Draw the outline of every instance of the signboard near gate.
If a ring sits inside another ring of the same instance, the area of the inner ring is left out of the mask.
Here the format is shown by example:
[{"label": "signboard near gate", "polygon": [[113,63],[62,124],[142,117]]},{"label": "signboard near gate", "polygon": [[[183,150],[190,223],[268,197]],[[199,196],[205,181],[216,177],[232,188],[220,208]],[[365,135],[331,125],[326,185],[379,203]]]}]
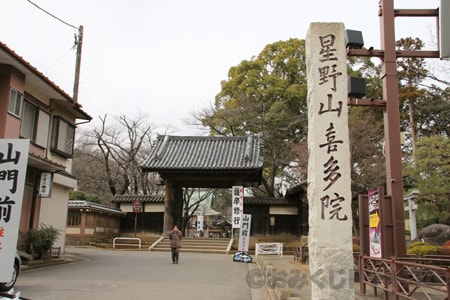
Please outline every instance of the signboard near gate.
[{"label": "signboard near gate", "polygon": [[198,215],[197,218],[197,233],[199,234],[203,231],[204,223],[204,216],[202,215]]},{"label": "signboard near gate", "polygon": [[142,212],[142,205],[140,201],[139,200],[135,200],[133,203],[133,212],[138,213]]},{"label": "signboard near gate", "polygon": [[239,240],[238,251],[243,252],[247,253],[249,248],[250,237],[251,219],[251,215],[249,214],[242,214],[241,217],[241,223]]},{"label": "signboard near gate", "polygon": [[243,213],[243,207],[244,191],[243,186],[233,186],[232,189],[232,228],[240,228],[241,226],[241,216]]},{"label": "signboard near gate", "polygon": [[381,236],[380,213],[380,206],[379,193],[378,189],[371,189],[368,194],[369,220],[369,231],[370,239],[369,237],[370,257],[380,257],[380,259],[382,255],[381,240]]},{"label": "signboard near gate", "polygon": [[0,271],[0,282],[7,282],[11,280],[11,276],[14,265],[14,261],[18,237],[23,198],[27,163],[28,162],[29,140],[19,139],[0,139]]},{"label": "signboard near gate", "polygon": [[52,178],[52,173],[50,172],[42,172],[41,175],[39,189],[39,194],[41,198],[48,198],[51,196]]}]

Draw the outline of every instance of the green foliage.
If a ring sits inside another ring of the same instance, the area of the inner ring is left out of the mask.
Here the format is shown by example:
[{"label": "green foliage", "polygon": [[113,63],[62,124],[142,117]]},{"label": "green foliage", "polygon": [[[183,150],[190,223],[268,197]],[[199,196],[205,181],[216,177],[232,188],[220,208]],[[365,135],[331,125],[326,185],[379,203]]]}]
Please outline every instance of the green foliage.
[{"label": "green foliage", "polygon": [[408,247],[408,249],[420,246],[427,246],[428,244],[424,242],[418,241],[411,243]]},{"label": "green foliage", "polygon": [[[205,110],[198,117],[202,124],[210,129],[210,135],[258,135],[264,142],[265,158],[262,183],[265,189],[265,196],[279,196],[276,191],[275,178],[281,178],[292,185],[298,184],[298,179],[305,175],[289,178],[284,167],[294,160],[303,171],[308,163],[301,152],[307,153],[307,146],[304,141],[308,130],[307,119],[307,95],[305,55],[305,40],[291,39],[268,44],[258,55],[229,69],[228,79],[221,83],[221,92],[216,95],[214,107]],[[412,161],[412,147],[417,137],[436,135],[450,136],[450,102],[449,89],[442,89],[436,86],[426,87],[421,83],[430,76],[423,58],[400,58],[398,62],[400,108],[401,112],[401,129],[407,133],[407,140],[402,149],[405,150],[405,162]],[[383,154],[384,139],[383,116],[382,110],[352,106],[349,113],[351,152],[353,201],[357,204],[357,194],[367,193],[368,188],[385,184],[385,158]],[[437,181],[407,170],[405,178],[405,187],[419,189],[422,195],[427,195],[421,187],[415,185],[419,178],[430,193],[422,200],[435,203],[440,211],[438,218],[426,208],[424,226],[436,222],[448,224],[450,207],[447,203],[448,198],[445,194],[433,195],[436,185],[442,188],[450,185],[450,176],[439,175]],[[367,78],[367,99],[383,99],[382,77],[385,75],[381,64],[371,58],[349,56],[348,75]],[[396,46],[397,50],[419,51],[425,44],[419,39],[408,37],[397,40]],[[448,158],[442,157],[441,161],[449,167]]]},{"label": "green foliage", "polygon": [[289,178],[284,169],[289,163],[297,159],[294,147],[307,135],[307,109],[306,105],[307,93],[306,67],[305,60],[305,40],[292,39],[267,45],[258,55],[250,60],[243,60],[240,64],[229,69],[227,81],[221,81],[221,91],[216,96],[214,107],[209,111],[205,111],[199,118],[204,126],[209,127],[211,135],[236,136],[256,135],[260,137],[264,144],[265,157],[263,179],[264,195],[273,196],[280,196],[280,188],[275,185],[275,178]]},{"label": "green foliage", "polygon": [[[350,110],[349,119],[350,147],[353,171],[352,172],[352,181],[358,184],[352,186],[355,193],[366,193],[367,187],[379,186],[384,184],[385,180],[385,168],[384,163],[385,157],[383,151],[384,140],[383,127],[383,120],[382,115],[380,116],[378,111],[361,107],[352,107]],[[359,187],[362,190],[354,190]]]},{"label": "green foliage", "polygon": [[417,213],[418,223],[419,229],[435,223],[450,225],[450,196],[448,188],[450,185],[450,156],[447,154],[450,153],[450,140],[448,137],[439,135],[428,137],[422,137],[417,141],[416,148],[416,161],[414,166],[410,166],[406,168],[404,173],[408,176],[416,189],[420,190],[420,201]]},{"label": "green foliage", "polygon": [[410,166],[406,168],[404,173],[410,178],[416,189],[420,190],[420,201],[417,213],[418,223],[419,229],[435,223],[450,225],[450,196],[448,188],[450,185],[450,154],[450,140],[447,136],[436,135],[429,137],[422,137],[417,141],[416,150],[416,162],[414,166]]},{"label": "green foliage", "polygon": [[436,135],[431,137],[423,137],[418,140],[416,152],[417,162],[416,174],[417,180],[417,188],[421,191],[421,195],[427,195],[430,200],[437,200],[442,196],[448,199],[447,195],[450,184],[450,141],[448,137]]},{"label": "green foliage", "polygon": [[439,223],[442,224],[450,225],[450,213],[449,208],[450,210],[450,205],[446,204],[441,206],[443,207],[447,207],[447,210],[442,210],[439,214]]},{"label": "green foliage", "polygon": [[26,232],[21,234],[24,240],[26,248],[28,253],[33,255],[35,258],[39,259],[46,255],[51,249],[51,248],[58,237],[60,233],[58,230],[51,226],[49,226],[42,224],[36,229],[30,229]]},{"label": "green foliage", "polygon": [[424,228],[430,225],[438,223],[439,218],[439,214],[440,212],[438,207],[433,203],[430,203],[426,202],[424,203],[420,203],[417,210],[416,214],[417,218],[417,222],[418,228]]},{"label": "green foliage", "polygon": [[407,249],[407,254],[412,255],[436,255],[438,254],[441,247],[437,246],[432,246],[426,243],[422,242],[413,242]]},{"label": "green foliage", "polygon": [[414,116],[419,136],[428,136],[430,137],[435,135],[450,136],[450,126],[448,126],[450,118],[450,88],[444,89],[434,85],[429,89],[425,93],[422,97],[417,98],[415,104],[415,112]]},{"label": "green foliage", "polygon": [[86,192],[79,191],[75,191],[73,190],[69,192],[69,200],[85,200],[96,203],[101,203],[99,198],[97,196],[89,194],[84,193]]}]

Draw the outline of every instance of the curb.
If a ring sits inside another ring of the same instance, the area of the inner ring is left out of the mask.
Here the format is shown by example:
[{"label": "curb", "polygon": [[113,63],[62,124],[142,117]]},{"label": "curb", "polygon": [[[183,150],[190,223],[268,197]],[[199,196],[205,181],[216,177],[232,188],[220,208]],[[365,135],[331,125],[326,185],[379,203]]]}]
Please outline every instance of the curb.
[{"label": "curb", "polygon": [[65,264],[75,262],[86,260],[85,258],[79,255],[75,254],[67,253],[63,253],[60,257],[56,258],[48,258],[44,259],[34,260],[23,261],[21,268],[21,271],[25,271],[40,268],[57,265],[61,264]]}]

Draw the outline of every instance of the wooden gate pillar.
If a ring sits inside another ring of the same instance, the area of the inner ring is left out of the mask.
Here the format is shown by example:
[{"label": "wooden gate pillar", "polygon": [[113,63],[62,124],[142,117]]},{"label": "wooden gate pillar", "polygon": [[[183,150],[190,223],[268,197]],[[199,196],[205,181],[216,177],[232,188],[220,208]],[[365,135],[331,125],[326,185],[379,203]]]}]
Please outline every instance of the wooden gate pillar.
[{"label": "wooden gate pillar", "polygon": [[167,234],[171,230],[173,225],[177,225],[181,231],[182,210],[183,206],[183,199],[182,188],[175,183],[172,179],[166,179],[165,200],[164,215],[164,219],[163,234]]}]

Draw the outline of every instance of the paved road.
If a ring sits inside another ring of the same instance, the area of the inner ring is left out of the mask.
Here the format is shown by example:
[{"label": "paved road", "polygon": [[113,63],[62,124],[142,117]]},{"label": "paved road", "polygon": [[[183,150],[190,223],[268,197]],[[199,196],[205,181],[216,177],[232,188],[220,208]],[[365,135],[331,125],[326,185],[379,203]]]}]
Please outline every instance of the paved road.
[{"label": "paved road", "polygon": [[85,259],[75,262],[27,270],[22,273],[16,284],[16,291],[20,291],[22,297],[35,300],[92,299],[98,300],[105,299],[193,299],[197,300],[208,299],[266,299],[264,288],[252,289],[246,284],[246,278],[249,268],[254,267],[243,263],[233,263],[231,255],[209,254],[181,253],[179,265],[175,265],[171,263],[170,253],[139,251],[123,251],[86,248],[67,248],[65,252],[80,255]]}]

